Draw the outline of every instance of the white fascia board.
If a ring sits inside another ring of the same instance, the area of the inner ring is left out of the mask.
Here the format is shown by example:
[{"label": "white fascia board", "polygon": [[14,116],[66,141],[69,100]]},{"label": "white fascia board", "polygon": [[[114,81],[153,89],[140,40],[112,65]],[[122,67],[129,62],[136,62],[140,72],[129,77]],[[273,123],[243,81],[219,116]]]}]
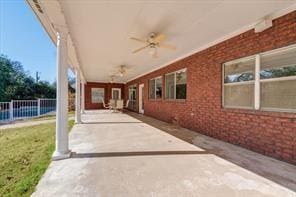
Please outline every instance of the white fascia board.
[{"label": "white fascia board", "polygon": [[[44,8],[43,10],[43,14],[38,11],[34,4],[33,0],[26,0],[26,2],[29,6],[47,33],[54,44],[56,46],[57,39],[56,35],[57,31],[53,25],[59,23],[55,21],[51,21],[49,17],[50,16],[49,12],[48,14]],[[78,60],[77,55],[70,33],[69,32],[68,46],[68,65],[69,63],[71,70],[72,68],[80,70],[81,75],[81,81],[86,82],[83,72]],[[62,24],[63,28],[66,28],[66,31],[70,32],[66,24]],[[44,4],[41,4],[43,2],[40,2],[41,8],[45,6]],[[57,1],[56,5],[60,5],[58,1]],[[64,19],[64,16],[60,16],[63,17]],[[63,13],[58,13],[61,14]]]}]

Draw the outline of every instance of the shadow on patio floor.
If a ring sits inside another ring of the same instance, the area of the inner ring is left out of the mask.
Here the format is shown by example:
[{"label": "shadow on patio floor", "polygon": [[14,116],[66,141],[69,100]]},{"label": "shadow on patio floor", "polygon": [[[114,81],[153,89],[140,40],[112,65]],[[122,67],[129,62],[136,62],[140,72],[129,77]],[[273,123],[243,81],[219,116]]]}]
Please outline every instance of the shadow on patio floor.
[{"label": "shadow on patio floor", "polygon": [[83,122],[80,124],[127,124],[140,123],[144,123],[140,121],[136,122],[99,122],[93,121],[91,122]]},{"label": "shadow on patio floor", "polygon": [[285,162],[280,161],[270,157],[265,156],[260,154],[216,139],[203,135],[188,129],[182,128],[176,125],[171,124],[146,116],[142,115],[132,112],[127,112],[127,114],[145,123],[158,129],[182,140],[205,150],[205,152],[213,154],[258,175],[270,180],[294,191],[296,191],[296,166]]},{"label": "shadow on patio floor", "polygon": [[93,153],[72,153],[71,158],[87,158],[106,157],[121,157],[140,156],[144,156],[171,155],[184,155],[203,154],[210,154],[209,152],[205,151],[145,151],[141,152],[111,152]]}]

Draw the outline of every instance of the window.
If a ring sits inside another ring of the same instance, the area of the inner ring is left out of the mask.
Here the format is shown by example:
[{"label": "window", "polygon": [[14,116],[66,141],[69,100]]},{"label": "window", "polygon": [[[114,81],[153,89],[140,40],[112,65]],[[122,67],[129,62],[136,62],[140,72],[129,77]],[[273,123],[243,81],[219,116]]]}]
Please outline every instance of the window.
[{"label": "window", "polygon": [[91,88],[91,102],[94,103],[102,103],[102,102],[104,98],[104,88]]},{"label": "window", "polygon": [[176,83],[176,99],[186,99],[186,82],[187,78],[186,74],[186,70],[181,70],[183,71],[179,71],[175,73]]},{"label": "window", "polygon": [[165,77],[165,98],[168,99],[186,99],[187,87],[186,89],[187,77],[186,69],[183,69],[176,72],[168,74]]},{"label": "window", "polygon": [[129,87],[129,100],[131,101],[135,101],[136,99],[136,85],[132,85],[130,86]]},{"label": "window", "polygon": [[271,54],[262,55],[260,58],[261,63],[260,66],[260,71],[261,107],[263,109],[271,109],[296,110],[296,46],[294,49],[286,50]]},{"label": "window", "polygon": [[167,74],[165,77],[165,98],[168,99],[174,99],[175,97],[175,73],[171,73],[173,74]]},{"label": "window", "polygon": [[225,63],[223,66],[224,71],[223,76],[223,107],[249,108],[259,110],[259,109],[266,110],[287,111],[296,112],[296,45],[291,46],[267,52],[250,57]]},{"label": "window", "polygon": [[226,63],[224,66],[224,107],[243,108],[253,108],[254,104],[254,80],[255,62],[255,58],[253,57],[251,58],[238,60],[230,63]]},{"label": "window", "polygon": [[149,99],[161,99],[162,97],[162,77],[159,77],[149,80]]},{"label": "window", "polygon": [[156,99],[161,99],[162,97],[162,77],[158,77],[160,78],[157,78],[155,84],[156,82]]},{"label": "window", "polygon": [[153,80],[149,80],[149,99],[155,99],[155,93],[156,87],[155,86],[156,82],[155,84],[155,79],[151,79]]}]

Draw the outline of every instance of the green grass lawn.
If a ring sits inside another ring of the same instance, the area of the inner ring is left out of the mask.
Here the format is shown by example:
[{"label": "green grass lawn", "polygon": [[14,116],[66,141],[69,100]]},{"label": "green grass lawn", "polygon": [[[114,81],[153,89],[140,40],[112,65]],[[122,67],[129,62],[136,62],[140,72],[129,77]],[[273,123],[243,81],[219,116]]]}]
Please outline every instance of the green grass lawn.
[{"label": "green grass lawn", "polygon": [[[55,123],[47,123],[28,127],[0,130],[0,196],[30,196],[32,192],[34,192],[35,187],[47,168],[51,160],[51,156],[55,147]],[[75,121],[69,121],[69,131],[72,127]]]},{"label": "green grass lawn", "polygon": [[[57,117],[54,115],[43,115],[43,116],[31,118],[32,119],[30,119],[24,121],[32,121],[45,120],[49,120],[54,119]],[[76,114],[75,113],[74,111],[70,111],[69,113],[68,111],[68,117],[72,117]]]}]

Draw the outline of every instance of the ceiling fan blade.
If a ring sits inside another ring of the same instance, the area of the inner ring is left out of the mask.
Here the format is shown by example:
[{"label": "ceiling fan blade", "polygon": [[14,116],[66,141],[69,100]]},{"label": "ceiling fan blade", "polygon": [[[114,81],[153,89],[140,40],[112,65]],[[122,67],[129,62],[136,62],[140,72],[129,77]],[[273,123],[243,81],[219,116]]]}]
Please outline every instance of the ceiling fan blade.
[{"label": "ceiling fan blade", "polygon": [[157,34],[155,38],[153,39],[154,43],[159,43],[163,41],[164,39],[165,41],[166,36],[163,34]]},{"label": "ceiling fan blade", "polygon": [[168,44],[160,43],[162,44],[159,44],[160,49],[161,48],[164,48],[172,50],[176,50],[176,46]]},{"label": "ceiling fan blade", "polygon": [[149,45],[149,44],[145,46],[140,48],[133,51],[133,53],[136,53],[150,46]]},{"label": "ceiling fan blade", "polygon": [[130,37],[130,39],[138,41],[144,43],[148,42],[145,40],[133,37]]}]

